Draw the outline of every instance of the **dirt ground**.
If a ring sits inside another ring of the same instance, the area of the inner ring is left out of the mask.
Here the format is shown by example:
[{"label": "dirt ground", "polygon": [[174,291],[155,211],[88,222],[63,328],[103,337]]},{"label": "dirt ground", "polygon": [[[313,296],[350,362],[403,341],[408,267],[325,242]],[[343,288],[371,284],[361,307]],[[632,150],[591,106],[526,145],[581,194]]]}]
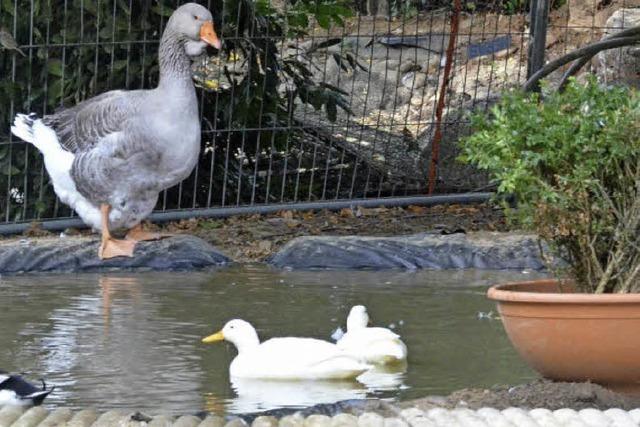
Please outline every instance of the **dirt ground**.
[{"label": "dirt ground", "polygon": [[596,408],[602,410],[610,408],[618,408],[629,410],[640,407],[640,395],[633,396],[616,393],[596,384],[588,383],[577,383],[555,382],[544,380],[539,380],[530,383],[514,386],[499,386],[489,389],[464,389],[454,392],[446,397],[429,397],[403,402],[401,406],[406,407],[415,406],[424,409],[440,406],[452,408],[458,406],[465,406],[475,410],[484,407],[491,407],[501,410],[509,407],[534,408],[546,408],[553,410],[564,408],[571,408],[577,410],[588,408]]},{"label": "dirt ground", "polygon": [[[502,209],[489,204],[459,205],[454,204],[429,207],[411,206],[404,208],[367,208],[345,209],[338,212],[324,211],[284,211],[271,215],[236,216],[223,219],[193,219],[159,225],[146,223],[145,227],[177,234],[185,233],[197,236],[211,243],[237,262],[260,262],[275,252],[283,245],[295,237],[307,235],[343,235],[394,236],[436,231],[446,234],[461,231],[505,231],[509,229]],[[56,235],[40,228],[38,223],[34,223],[31,228],[25,232],[26,237],[43,237]],[[90,230],[78,230],[70,229],[64,231],[67,235],[90,234]]]}]

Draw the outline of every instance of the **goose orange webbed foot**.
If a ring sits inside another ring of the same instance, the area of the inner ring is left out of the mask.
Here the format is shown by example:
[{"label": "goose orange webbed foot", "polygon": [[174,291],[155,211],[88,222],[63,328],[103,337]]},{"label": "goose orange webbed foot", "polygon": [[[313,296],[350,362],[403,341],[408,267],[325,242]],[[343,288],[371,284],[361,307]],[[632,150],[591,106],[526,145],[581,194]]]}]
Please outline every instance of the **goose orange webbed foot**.
[{"label": "goose orange webbed foot", "polygon": [[99,258],[103,260],[122,256],[129,257],[133,257],[133,254],[136,242],[131,240],[121,240],[113,238],[109,230],[109,215],[111,207],[107,204],[102,204],[100,208],[101,212],[102,233],[101,242],[98,253]]},{"label": "goose orange webbed foot", "polygon": [[136,242],[131,240],[122,240],[111,238],[102,239],[98,254],[100,259],[108,259],[116,257],[133,257],[134,247],[135,249]]},{"label": "goose orange webbed foot", "polygon": [[140,223],[128,231],[125,238],[130,241],[148,241],[159,240],[165,238],[171,237],[174,235],[172,234],[146,231]]}]

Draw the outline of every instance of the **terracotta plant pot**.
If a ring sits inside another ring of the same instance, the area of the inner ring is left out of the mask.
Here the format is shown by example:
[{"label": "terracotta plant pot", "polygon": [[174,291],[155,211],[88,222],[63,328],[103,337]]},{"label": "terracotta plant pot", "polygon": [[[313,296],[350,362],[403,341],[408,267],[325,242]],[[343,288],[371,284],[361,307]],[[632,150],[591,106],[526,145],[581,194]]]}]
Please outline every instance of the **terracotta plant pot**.
[{"label": "terracotta plant pot", "polygon": [[539,280],[527,282],[511,283],[491,287],[488,291],[488,297],[496,302],[507,334],[520,355],[536,370],[546,378],[567,381],[591,381],[618,391],[636,393],[640,392],[640,294],[593,294],[577,293],[564,283],[561,287],[557,280]]}]

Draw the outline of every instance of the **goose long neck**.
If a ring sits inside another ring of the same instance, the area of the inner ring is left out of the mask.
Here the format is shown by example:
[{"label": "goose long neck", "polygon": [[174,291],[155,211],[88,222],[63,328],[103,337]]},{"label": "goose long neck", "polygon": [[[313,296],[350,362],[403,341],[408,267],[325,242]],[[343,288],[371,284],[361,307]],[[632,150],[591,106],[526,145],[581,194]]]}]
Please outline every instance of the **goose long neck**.
[{"label": "goose long neck", "polygon": [[179,83],[188,83],[189,86],[193,87],[191,73],[191,62],[185,51],[181,37],[173,28],[171,19],[167,25],[161,40],[159,48],[159,61],[160,75],[159,86],[162,87],[168,84],[174,86]]}]

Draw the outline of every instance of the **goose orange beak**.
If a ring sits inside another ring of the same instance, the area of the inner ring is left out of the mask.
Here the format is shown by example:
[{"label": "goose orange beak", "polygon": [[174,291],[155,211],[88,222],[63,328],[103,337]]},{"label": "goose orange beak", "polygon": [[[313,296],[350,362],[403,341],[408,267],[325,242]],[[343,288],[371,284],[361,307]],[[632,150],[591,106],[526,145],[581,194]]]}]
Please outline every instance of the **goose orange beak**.
[{"label": "goose orange beak", "polygon": [[222,45],[220,40],[217,35],[214,29],[213,21],[206,21],[201,25],[200,32],[200,36],[201,40],[205,42],[219,50],[221,50]]},{"label": "goose orange beak", "polygon": [[222,332],[223,331],[220,331],[216,333],[206,337],[202,339],[202,343],[212,343],[224,340],[224,336]]}]

